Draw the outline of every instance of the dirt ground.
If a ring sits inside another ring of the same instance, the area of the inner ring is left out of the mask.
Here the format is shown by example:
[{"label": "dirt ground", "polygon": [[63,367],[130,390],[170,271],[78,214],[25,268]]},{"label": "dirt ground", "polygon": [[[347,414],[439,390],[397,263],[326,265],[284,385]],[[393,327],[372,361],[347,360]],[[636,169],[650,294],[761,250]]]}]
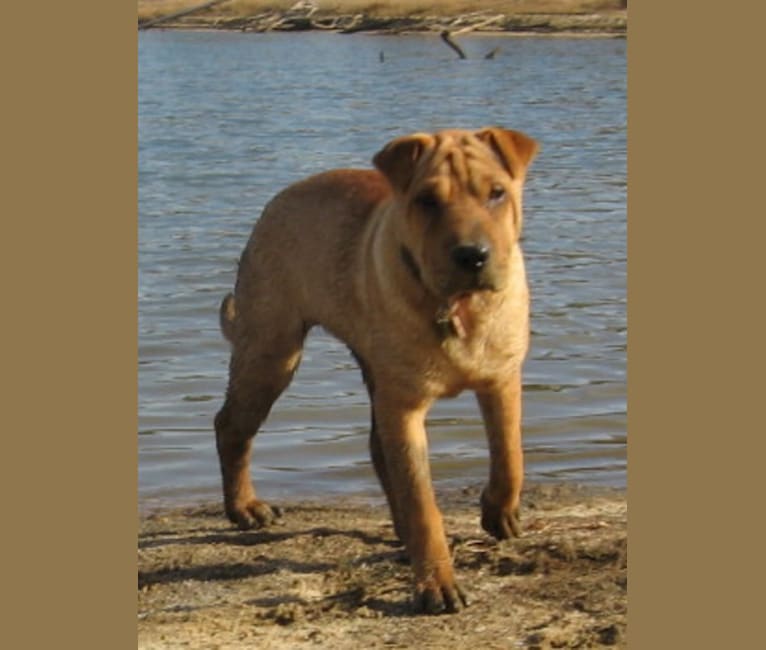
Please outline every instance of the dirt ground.
[{"label": "dirt ground", "polygon": [[436,616],[415,615],[410,608],[410,572],[402,549],[396,542],[386,507],[364,498],[280,504],[285,514],[274,527],[246,532],[237,531],[224,517],[220,504],[155,512],[141,516],[138,546],[138,648],[247,648],[270,649],[445,648],[458,649],[627,647],[627,505],[625,491],[569,485],[533,485],[524,490],[523,538],[497,542],[482,531],[479,524],[479,487],[437,493],[454,554],[457,579],[470,598],[470,606],[457,614]]}]

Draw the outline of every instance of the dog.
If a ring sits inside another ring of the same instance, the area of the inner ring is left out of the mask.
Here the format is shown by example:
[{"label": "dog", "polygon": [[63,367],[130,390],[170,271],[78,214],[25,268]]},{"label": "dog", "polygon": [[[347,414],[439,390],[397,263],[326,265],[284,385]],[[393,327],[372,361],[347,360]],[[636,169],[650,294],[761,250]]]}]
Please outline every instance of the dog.
[{"label": "dog", "polygon": [[435,400],[474,390],[487,433],[491,469],[480,499],[482,527],[499,540],[520,534],[519,511],[523,477],[521,434],[521,372],[529,341],[529,296],[521,247],[523,187],[527,170],[539,147],[535,140],[520,132],[491,126],[477,131],[453,130],[408,135],[389,142],[373,157],[374,170],[341,169],[320,173],[289,186],[270,201],[255,225],[240,260],[235,288],[220,304],[221,330],[232,346],[225,402],[215,418],[216,441],[222,474],[225,514],[242,529],[270,524],[279,512],[257,498],[249,473],[252,439],[296,371],[307,332],[317,324],[345,343],[358,362],[371,400],[372,419],[369,446],[374,467],[387,499],[396,533],[406,548],[414,576],[415,609],[428,613],[455,612],[468,604],[464,591],[457,585],[442,520],[431,482],[424,417]]}]

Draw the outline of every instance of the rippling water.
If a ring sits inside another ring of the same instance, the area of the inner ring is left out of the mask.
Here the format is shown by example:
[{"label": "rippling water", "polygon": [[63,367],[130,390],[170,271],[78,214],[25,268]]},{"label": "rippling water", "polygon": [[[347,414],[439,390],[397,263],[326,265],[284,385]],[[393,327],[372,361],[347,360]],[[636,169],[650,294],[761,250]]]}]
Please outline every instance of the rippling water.
[{"label": "rippling water", "polygon": [[[626,484],[626,44],[624,40],[486,37],[462,38],[469,60],[458,60],[436,37],[309,34],[187,33],[152,31],[139,33],[139,494],[142,504],[217,497],[220,483],[211,422],[225,390],[228,349],[218,330],[217,311],[221,296],[233,287],[237,259],[264,204],[283,186],[308,174],[339,166],[369,167],[371,156],[392,137],[410,132],[498,124],[525,131],[540,141],[543,149],[531,168],[525,195],[525,250],[532,295],[532,347],[525,368],[524,434],[528,478]],[[343,345],[318,330],[310,334],[300,370],[257,437],[252,472],[265,498],[377,489],[367,450],[369,404],[357,369]],[[435,481],[461,483],[481,481],[487,470],[486,445],[478,409],[471,394],[438,403],[428,421]],[[482,57],[496,45],[503,49],[494,61]]]}]

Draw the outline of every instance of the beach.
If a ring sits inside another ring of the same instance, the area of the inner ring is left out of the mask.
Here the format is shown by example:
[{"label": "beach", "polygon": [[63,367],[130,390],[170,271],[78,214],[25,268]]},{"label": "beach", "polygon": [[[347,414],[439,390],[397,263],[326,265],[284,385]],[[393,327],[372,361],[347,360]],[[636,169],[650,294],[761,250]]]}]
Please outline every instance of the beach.
[{"label": "beach", "polygon": [[410,570],[402,548],[397,542],[383,501],[363,497],[278,503],[285,513],[276,525],[260,530],[239,532],[224,518],[221,504],[159,510],[141,515],[138,558],[138,635],[140,648],[363,648],[574,648],[627,647],[627,504],[624,490],[563,484],[537,484],[524,491],[523,537],[498,543],[479,528],[479,486],[437,493],[453,554],[457,579],[470,598],[470,605],[458,614],[435,616],[416,615],[411,608]]}]

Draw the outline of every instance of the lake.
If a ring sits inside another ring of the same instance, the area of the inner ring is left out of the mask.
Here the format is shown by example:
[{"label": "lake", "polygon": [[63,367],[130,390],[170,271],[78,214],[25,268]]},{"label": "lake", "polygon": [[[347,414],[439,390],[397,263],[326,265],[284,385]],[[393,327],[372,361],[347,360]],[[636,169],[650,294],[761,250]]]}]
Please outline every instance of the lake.
[{"label": "lake", "polygon": [[[372,156],[391,138],[411,132],[498,125],[521,130],[540,141],[542,150],[530,169],[526,187],[524,248],[532,297],[532,343],[524,374],[524,444],[528,480],[596,483],[626,486],[626,41],[622,39],[468,36],[457,38],[470,58],[461,61],[434,34],[413,36],[149,31],[138,34],[139,93],[138,284],[138,478],[140,506],[178,504],[219,498],[220,484],[212,420],[224,397],[229,350],[218,329],[218,309],[222,296],[233,287],[238,257],[263,206],[280,188],[307,175],[335,167],[370,167]],[[276,499],[345,493],[379,493],[367,450],[370,405],[358,369],[343,344],[316,329],[309,336],[300,370],[255,439],[253,474],[261,497]],[[437,403],[427,422],[434,480],[440,486],[476,484],[487,476],[487,450],[480,415],[472,393]],[[499,46],[496,58],[485,61],[484,54]]]}]

